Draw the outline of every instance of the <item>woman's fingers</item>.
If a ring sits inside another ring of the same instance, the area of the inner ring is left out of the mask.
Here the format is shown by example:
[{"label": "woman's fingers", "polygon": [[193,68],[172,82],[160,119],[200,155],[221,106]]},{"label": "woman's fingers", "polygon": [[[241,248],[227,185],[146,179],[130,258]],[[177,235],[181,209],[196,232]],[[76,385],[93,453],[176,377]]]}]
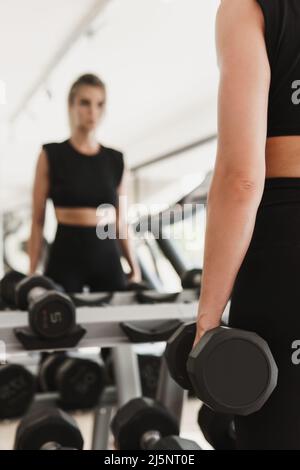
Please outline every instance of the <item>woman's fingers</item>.
[{"label": "woman's fingers", "polygon": [[205,331],[204,330],[201,330],[197,331],[193,345],[193,350],[195,347],[199,342],[205,333]]}]

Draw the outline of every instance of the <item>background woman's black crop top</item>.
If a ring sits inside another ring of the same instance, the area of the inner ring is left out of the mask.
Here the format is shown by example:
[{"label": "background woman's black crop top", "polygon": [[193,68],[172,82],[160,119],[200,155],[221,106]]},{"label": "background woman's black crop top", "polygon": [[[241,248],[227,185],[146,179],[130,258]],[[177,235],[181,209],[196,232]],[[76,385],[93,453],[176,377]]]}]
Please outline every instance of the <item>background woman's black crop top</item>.
[{"label": "background woman's black crop top", "polygon": [[46,153],[48,160],[50,176],[50,187],[49,196],[53,201],[55,207],[91,207],[96,208],[101,204],[111,204],[116,208],[118,205],[118,199],[117,188],[121,181],[124,168],[124,161],[122,153],[112,149],[102,146],[97,154],[90,156],[86,156],[75,149],[72,145],[69,140],[59,143],[44,144],[43,148]]},{"label": "background woman's black crop top", "polygon": [[300,135],[300,0],[257,0],[263,12],[265,24],[265,38],[267,51],[271,70],[271,83],[269,95],[268,124],[268,137],[290,135]]}]

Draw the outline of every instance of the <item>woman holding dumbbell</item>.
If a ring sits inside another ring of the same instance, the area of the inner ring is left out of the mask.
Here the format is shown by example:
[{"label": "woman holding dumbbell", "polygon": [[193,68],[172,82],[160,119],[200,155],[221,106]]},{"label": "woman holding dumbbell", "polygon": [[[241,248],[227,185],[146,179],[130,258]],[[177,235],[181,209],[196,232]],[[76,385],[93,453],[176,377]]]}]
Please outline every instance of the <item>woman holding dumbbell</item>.
[{"label": "woman holding dumbbell", "polygon": [[[142,277],[132,249],[130,228],[127,224],[124,209],[126,205],[120,203],[120,197],[127,202],[127,174],[122,153],[98,143],[96,136],[96,131],[104,112],[106,101],[106,86],[96,75],[83,75],[72,86],[69,95],[68,104],[72,135],[64,142],[44,145],[38,160],[33,191],[33,212],[31,236],[29,244],[30,274],[36,271],[40,258],[47,197],[52,199],[58,224],[55,240],[51,248],[46,267],[45,274],[64,287],[67,292],[81,292],[84,286],[89,286],[91,291],[109,291],[125,289],[128,282],[139,282]],[[121,251],[132,270],[127,280],[120,261]]]},{"label": "woman holding dumbbell", "polygon": [[224,308],[231,296],[229,326],[255,332],[267,341],[278,367],[278,384],[271,396],[260,410],[248,416],[235,417],[237,449],[300,449],[300,369],[292,360],[293,349],[300,335],[300,300],[299,277],[300,255],[300,70],[300,2],[295,0],[222,0],[217,15],[216,38],[220,79],[218,101],[218,143],[216,164],[208,198],[204,265],[201,294],[198,307],[197,330],[194,347],[206,332],[219,325]]}]

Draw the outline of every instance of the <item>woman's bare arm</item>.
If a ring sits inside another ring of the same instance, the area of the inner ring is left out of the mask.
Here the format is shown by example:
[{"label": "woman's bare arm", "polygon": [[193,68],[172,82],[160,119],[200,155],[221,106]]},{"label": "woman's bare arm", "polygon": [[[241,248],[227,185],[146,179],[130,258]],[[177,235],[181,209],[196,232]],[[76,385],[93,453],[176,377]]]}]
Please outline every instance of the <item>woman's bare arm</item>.
[{"label": "woman's bare arm", "polygon": [[29,242],[29,249],[30,266],[29,273],[32,274],[36,272],[41,254],[45,216],[46,205],[49,189],[49,171],[47,157],[45,152],[43,149],[39,156],[37,164],[34,182],[32,204],[32,221],[31,234]]},{"label": "woman's bare arm", "polygon": [[205,331],[218,325],[225,307],[230,297],[236,276],[250,243],[254,228],[257,211],[263,192],[265,176],[265,152],[267,125],[268,96],[270,83],[270,69],[264,39],[263,15],[255,0],[223,0],[218,11],[216,23],[216,44],[220,77],[218,101],[218,141],[217,156],[212,183],[209,191],[208,200],[203,273],[201,291],[198,308],[196,344]]}]

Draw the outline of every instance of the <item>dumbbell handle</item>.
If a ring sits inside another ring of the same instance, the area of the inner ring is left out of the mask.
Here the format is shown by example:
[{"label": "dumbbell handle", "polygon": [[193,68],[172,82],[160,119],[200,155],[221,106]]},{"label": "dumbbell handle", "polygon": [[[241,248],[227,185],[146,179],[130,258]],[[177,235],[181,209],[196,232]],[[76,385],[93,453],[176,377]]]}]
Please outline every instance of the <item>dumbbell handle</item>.
[{"label": "dumbbell handle", "polygon": [[74,305],[69,296],[63,293],[55,283],[50,279],[44,276],[35,275],[24,279],[16,286],[16,303],[21,310],[28,310],[29,314],[29,325],[35,334],[46,339],[53,338],[61,338],[69,334],[76,324],[75,311]]},{"label": "dumbbell handle", "polygon": [[60,450],[61,448],[61,447],[58,443],[54,442],[48,442],[44,444],[43,445],[40,449],[41,450]]},{"label": "dumbbell handle", "polygon": [[141,442],[141,448],[144,450],[149,450],[154,445],[162,438],[161,434],[157,431],[153,430],[151,430],[146,432],[142,435]]},{"label": "dumbbell handle", "polygon": [[74,448],[64,447],[63,447],[59,444],[55,442],[47,442],[39,449],[42,450],[78,450]]},{"label": "dumbbell handle", "polygon": [[28,304],[29,304],[37,299],[42,296],[45,292],[49,292],[49,290],[44,288],[45,287],[33,287],[29,292],[27,297],[28,299]]},{"label": "dumbbell handle", "polygon": [[53,291],[57,291],[57,285],[50,279],[44,276],[37,275],[33,275],[23,279],[15,285],[15,297],[17,306],[22,310],[27,310],[29,305],[32,301],[36,301],[40,297],[46,292]]}]

